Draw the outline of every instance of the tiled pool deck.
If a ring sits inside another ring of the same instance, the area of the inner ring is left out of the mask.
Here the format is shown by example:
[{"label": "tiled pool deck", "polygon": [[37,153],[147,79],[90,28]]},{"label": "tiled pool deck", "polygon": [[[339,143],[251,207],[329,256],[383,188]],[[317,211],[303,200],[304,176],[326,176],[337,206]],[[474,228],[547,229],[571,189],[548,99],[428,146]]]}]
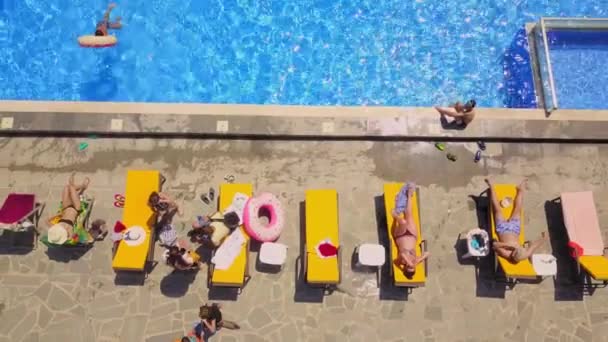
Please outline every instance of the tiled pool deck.
[{"label": "tiled pool deck", "polygon": [[0,118],[13,123],[2,130],[6,133],[29,134],[72,134],[159,135],[189,137],[219,135],[250,137],[323,137],[366,139],[429,139],[436,138],[459,139],[476,139],[481,137],[492,140],[601,140],[608,139],[608,110],[594,111],[560,109],[547,118],[543,110],[531,109],[501,109],[479,108],[476,120],[465,130],[444,130],[439,123],[437,112],[432,108],[408,107],[337,107],[234,105],[113,103],[77,102],[42,102],[0,101]]},{"label": "tiled pool deck", "polygon": [[[475,123],[465,131],[437,132],[437,115],[426,109],[376,109],[372,119],[368,109],[229,106],[224,113],[205,116],[199,112],[215,113],[215,106],[178,106],[184,113],[165,115],[167,107],[157,107],[158,114],[123,114],[142,111],[138,105],[101,104],[86,108],[54,104],[21,111],[3,108],[1,116],[13,115],[16,128],[44,131],[56,127],[66,132],[79,133],[81,137],[0,136],[0,198],[11,192],[33,192],[48,204],[43,217],[48,217],[57,205],[59,191],[71,172],[92,178],[90,193],[97,199],[91,218],[115,222],[123,212],[113,206],[114,195],[124,193],[126,170],[148,168],[160,170],[168,179],[165,190],[179,199],[185,213],[175,221],[182,236],[192,217],[213,210],[196,198],[211,186],[217,188],[226,175],[233,174],[238,182],[251,182],[255,192],[268,191],[277,194],[287,208],[287,224],[280,240],[290,247],[283,272],[271,275],[252,266],[252,278],[240,297],[217,299],[225,304],[225,317],[241,323],[241,331],[221,331],[210,341],[551,341],[608,341],[608,287],[585,296],[571,281],[572,265],[564,254],[564,233],[559,209],[547,202],[563,191],[594,190],[600,222],[608,221],[608,145],[491,142],[480,163],[473,163],[474,143],[449,142],[446,149],[459,157],[452,163],[428,141],[356,141],[288,140],[286,132],[293,130],[312,137],[342,133],[361,138],[368,118],[386,123],[384,134],[415,137],[459,137],[473,139],[473,130],[492,129],[494,138],[564,140],[564,129],[575,139],[605,139],[605,124],[597,113],[582,113],[574,122],[555,116],[545,120],[542,111],[481,110]],[[0,342],[17,341],[142,341],[159,342],[172,341],[195,321],[198,306],[209,300],[205,271],[191,276],[172,274],[166,265],[157,265],[144,286],[117,286],[111,266],[111,243],[105,240],[87,251],[48,252],[44,245],[29,253],[0,247]],[[511,291],[493,283],[488,260],[481,262],[478,277],[472,264],[459,260],[455,245],[458,234],[485,224],[486,202],[471,199],[485,189],[482,179],[488,175],[498,182],[516,182],[528,176],[531,186],[525,202],[526,237],[534,238],[547,229],[552,241],[543,250],[557,255],[562,266],[556,280],[548,279],[540,284],[519,284]],[[422,227],[431,251],[428,285],[407,295],[385,283],[377,289],[374,274],[352,267],[351,253],[359,243],[382,241],[382,183],[414,179],[420,186]],[[340,225],[344,254],[342,291],[323,298],[296,279],[295,264],[300,247],[300,204],[307,188],[334,187],[340,195]],[[215,134],[217,120],[229,121],[229,133],[256,129],[268,133],[265,123],[277,124],[270,133],[285,136],[285,140],[245,139],[124,138],[88,137],[86,132],[107,132],[110,118],[123,118],[127,131],[181,134],[179,128],[192,132]],[[496,128],[501,121],[515,123],[519,117],[521,129],[502,132]],[[334,133],[323,133],[323,122],[334,122]],[[265,110],[259,118],[244,117],[243,111],[259,114],[256,110]],[[84,141],[89,147],[81,151],[77,146]],[[287,124],[299,114],[298,124]],[[546,123],[555,123],[557,128],[547,128]],[[94,114],[68,113],[75,110]],[[395,112],[404,116],[395,121]],[[250,258],[258,259],[255,249]]]}]

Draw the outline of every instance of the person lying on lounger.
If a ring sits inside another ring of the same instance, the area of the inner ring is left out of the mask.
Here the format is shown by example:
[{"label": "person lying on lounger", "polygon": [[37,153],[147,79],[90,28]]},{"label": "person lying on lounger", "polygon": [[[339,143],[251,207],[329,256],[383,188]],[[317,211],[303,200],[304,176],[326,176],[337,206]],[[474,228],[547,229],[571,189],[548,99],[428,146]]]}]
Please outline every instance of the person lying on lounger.
[{"label": "person lying on lounger", "polygon": [[398,250],[397,256],[393,263],[403,270],[406,275],[410,277],[414,275],[417,265],[424,261],[430,254],[426,251],[421,257],[416,256],[417,233],[417,229],[412,212],[412,197],[416,188],[415,184],[411,183],[407,183],[401,190],[396,199],[396,207],[392,214],[395,221],[393,225],[392,233],[393,239]]},{"label": "person lying on lounger", "polygon": [[81,207],[80,196],[84,193],[90,182],[89,178],[85,178],[82,184],[78,185],[75,184],[75,174],[72,174],[69,179],[68,183],[64,188],[62,192],[61,205],[62,206],[61,217],[58,223],[49,228],[49,236],[53,237],[53,243],[59,244],[63,244],[74,235],[74,225],[78,216],[81,212]]},{"label": "person lying on lounger", "polygon": [[[521,227],[521,215],[523,204],[523,196],[527,186],[527,181],[525,178],[517,187],[517,193],[514,200],[512,215],[508,218],[503,217],[501,201],[499,201],[492,187],[492,182],[488,179],[484,179],[489,188],[496,228],[496,232],[498,236],[498,241],[493,241],[493,248],[495,253],[513,263],[517,263],[530,257],[549,238],[544,231],[540,238],[532,242],[527,248],[520,245],[519,238]],[[506,206],[511,205],[508,203],[503,205]]]}]

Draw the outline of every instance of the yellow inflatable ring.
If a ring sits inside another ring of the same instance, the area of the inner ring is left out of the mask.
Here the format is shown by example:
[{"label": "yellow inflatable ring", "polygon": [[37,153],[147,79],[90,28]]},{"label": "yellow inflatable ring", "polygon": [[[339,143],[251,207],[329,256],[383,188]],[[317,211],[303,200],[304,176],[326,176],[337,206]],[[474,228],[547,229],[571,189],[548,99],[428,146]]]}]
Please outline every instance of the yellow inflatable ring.
[{"label": "yellow inflatable ring", "polygon": [[79,45],[83,47],[95,47],[97,48],[114,46],[117,42],[117,37],[113,35],[101,36],[89,35],[79,36],[78,39]]}]

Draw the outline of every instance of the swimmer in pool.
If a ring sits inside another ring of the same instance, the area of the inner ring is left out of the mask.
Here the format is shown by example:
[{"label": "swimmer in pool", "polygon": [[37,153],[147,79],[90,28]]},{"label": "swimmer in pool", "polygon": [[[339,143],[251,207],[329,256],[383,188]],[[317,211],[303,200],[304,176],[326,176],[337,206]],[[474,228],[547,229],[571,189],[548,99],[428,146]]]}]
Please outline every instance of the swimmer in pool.
[{"label": "swimmer in pool", "polygon": [[115,22],[110,22],[110,14],[112,10],[116,7],[116,3],[110,3],[107,8],[104,14],[102,21],[98,22],[96,27],[95,36],[108,36],[108,29],[120,29],[122,26],[121,21],[121,17],[117,17]]},{"label": "swimmer in pool", "polygon": [[475,112],[474,109],[476,105],[476,101],[472,99],[464,104],[458,102],[450,107],[440,107],[436,106],[435,108],[440,114],[443,121],[447,121],[445,117],[447,116],[455,118],[454,119],[453,123],[461,127],[465,127],[472,122],[475,116]]}]

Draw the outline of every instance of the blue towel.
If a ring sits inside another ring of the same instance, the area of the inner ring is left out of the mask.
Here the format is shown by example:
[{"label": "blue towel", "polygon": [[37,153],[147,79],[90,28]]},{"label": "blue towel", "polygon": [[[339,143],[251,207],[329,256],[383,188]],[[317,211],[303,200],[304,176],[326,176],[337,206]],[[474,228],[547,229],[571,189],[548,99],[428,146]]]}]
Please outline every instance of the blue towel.
[{"label": "blue towel", "polygon": [[476,239],[472,239],[470,244],[471,244],[472,249],[477,250],[479,250],[480,249],[480,245],[478,241]]},{"label": "blue towel", "polygon": [[393,211],[395,215],[398,215],[404,212],[407,206],[408,197],[407,192],[410,187],[411,187],[411,183],[408,182],[401,188],[395,199],[395,207],[394,211]]}]

